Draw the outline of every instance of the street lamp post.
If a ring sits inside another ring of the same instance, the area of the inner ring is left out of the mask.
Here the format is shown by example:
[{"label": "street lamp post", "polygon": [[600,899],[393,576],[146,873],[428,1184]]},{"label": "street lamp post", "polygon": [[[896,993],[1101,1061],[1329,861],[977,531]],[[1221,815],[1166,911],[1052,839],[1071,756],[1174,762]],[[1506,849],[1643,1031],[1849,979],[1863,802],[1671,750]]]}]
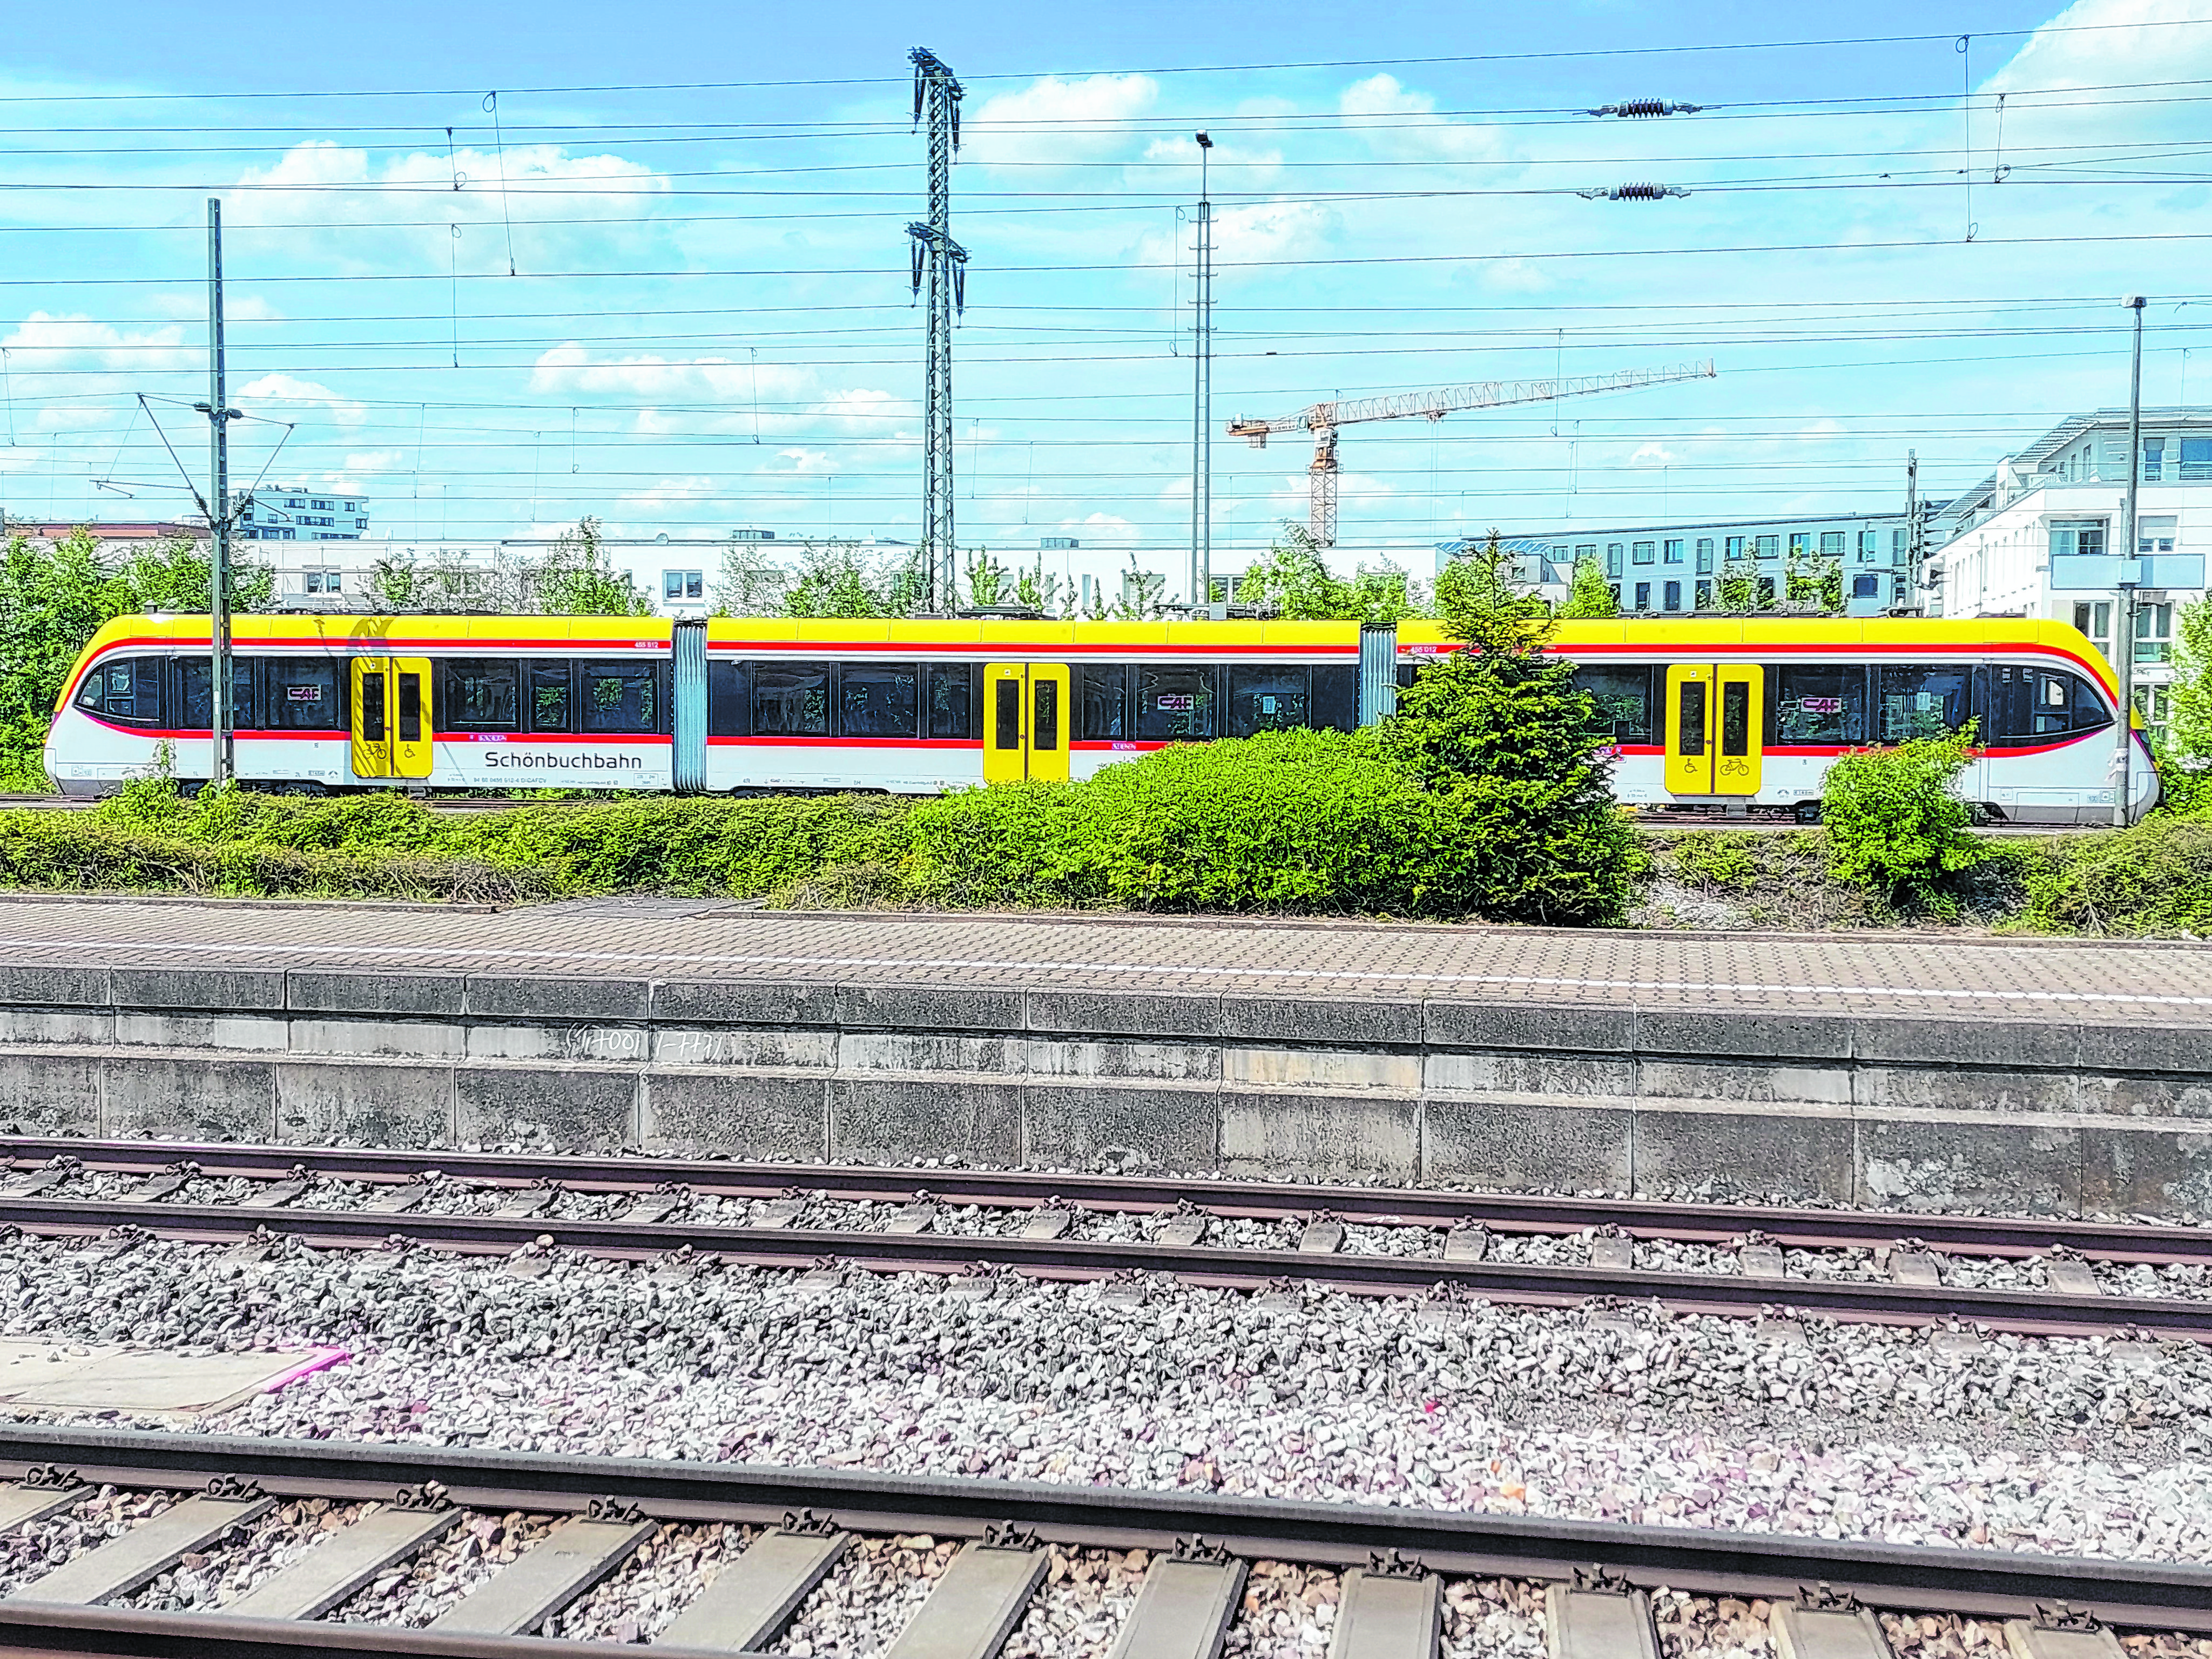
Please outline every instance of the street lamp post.
[{"label": "street lamp post", "polygon": [[2144,296],[2127,295],[2122,303],[2134,313],[2128,476],[2124,518],[2124,542],[2120,550],[2118,592],[2114,629],[2118,693],[2112,822],[2115,828],[2125,828],[2130,822],[2133,750],[2133,688],[2136,647],[2136,594],[2140,568],[2136,498],[2141,466],[2141,368]]}]

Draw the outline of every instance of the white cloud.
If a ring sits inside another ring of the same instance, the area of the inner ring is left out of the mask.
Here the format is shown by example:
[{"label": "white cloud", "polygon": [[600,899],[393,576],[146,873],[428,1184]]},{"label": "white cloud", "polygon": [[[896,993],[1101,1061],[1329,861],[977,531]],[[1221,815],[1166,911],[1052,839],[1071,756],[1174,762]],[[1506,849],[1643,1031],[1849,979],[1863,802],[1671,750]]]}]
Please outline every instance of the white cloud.
[{"label": "white cloud", "polygon": [[367,418],[365,406],[319,383],[279,373],[261,375],[235,389],[232,397],[240,404],[264,403],[273,406],[264,411],[270,418],[297,421],[306,419],[318,408],[340,424],[357,427]]},{"label": "white cloud", "polygon": [[[1337,221],[1331,210],[1315,203],[1267,202],[1216,209],[1213,218],[1216,282],[1237,280],[1239,266],[1267,264],[1311,256],[1326,246]],[[1192,258],[1189,228],[1186,224],[1173,232],[1157,232],[1142,238],[1133,257],[1139,264],[1170,264],[1188,269]]]},{"label": "white cloud", "polygon": [[1681,458],[1657,441],[1642,445],[1629,458],[1627,465],[1638,467],[1665,467],[1679,464]]},{"label": "white cloud", "polygon": [[1146,76],[1104,74],[1070,81],[1049,75],[1020,90],[988,99],[963,122],[961,158],[992,167],[1013,162],[1063,165],[1078,161],[1109,160],[1125,151],[1135,130],[1132,122],[1154,105],[1158,84]]},{"label": "white cloud", "polygon": [[[1075,537],[1085,549],[1134,547],[1143,541],[1143,533],[1132,520],[1116,514],[1096,511],[1084,517],[1063,519],[1058,526],[1059,533]],[[1183,493],[1188,499],[1187,487]]]},{"label": "white cloud", "polygon": [[1383,72],[1352,84],[1340,95],[1339,106],[1349,129],[1358,132],[1376,154],[1395,159],[1445,162],[1498,160],[1505,155],[1499,129],[1452,120],[1435,113],[1436,100],[1431,95],[1406,90],[1394,76]]},{"label": "white cloud", "polygon": [[507,271],[510,240],[517,264],[537,264],[614,235],[635,235],[636,226],[538,222],[580,219],[630,220],[647,213],[669,182],[651,167],[612,155],[571,155],[560,145],[513,146],[502,152],[461,149],[451,155],[416,150],[374,164],[368,152],[325,139],[295,144],[273,167],[246,172],[225,208],[231,224],[241,227],[356,226],[358,232],[322,241],[318,251],[340,262],[387,267],[403,246],[414,262],[441,270],[455,261],[463,275]]},{"label": "white cloud", "polygon": [[42,371],[102,369],[122,374],[143,374],[170,370],[204,368],[204,350],[185,344],[183,329],[171,325],[124,330],[81,315],[58,315],[41,310],[32,313],[13,332],[0,342],[11,354],[10,374],[16,379],[34,379]]},{"label": "white cloud", "polygon": [[662,478],[647,488],[623,492],[617,499],[623,507],[657,514],[672,507],[720,501],[726,498],[726,483],[704,475]]}]

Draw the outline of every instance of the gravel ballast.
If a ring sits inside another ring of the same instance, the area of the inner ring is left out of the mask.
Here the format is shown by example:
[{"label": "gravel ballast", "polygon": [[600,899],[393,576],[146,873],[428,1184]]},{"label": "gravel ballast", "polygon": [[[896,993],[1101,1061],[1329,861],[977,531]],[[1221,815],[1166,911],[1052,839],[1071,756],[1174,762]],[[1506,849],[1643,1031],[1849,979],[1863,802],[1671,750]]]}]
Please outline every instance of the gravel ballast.
[{"label": "gravel ballast", "polygon": [[[19,1238],[5,1242],[0,1320],[9,1335],[230,1347],[307,1341],[343,1344],[357,1358],[206,1422],[228,1431],[1025,1478],[2186,1561],[2212,1560],[2212,1356],[2201,1347],[1990,1337],[1978,1354],[1946,1358],[1916,1330],[1805,1322],[1801,1343],[1740,1321],[1628,1310],[1626,1329],[1594,1327],[1582,1313],[1307,1294],[1279,1309],[1243,1294],[1158,1287],[1137,1307],[1109,1306],[1100,1287],[993,1279],[957,1295],[940,1279],[848,1273],[823,1289],[802,1290],[791,1273],[727,1271],[675,1281],[645,1266],[555,1257],[541,1277],[514,1278],[497,1260],[409,1250],[318,1253],[286,1242],[260,1265],[224,1263],[209,1249],[148,1241],[129,1249]],[[405,1590],[410,1622],[459,1594],[464,1557]]]}]

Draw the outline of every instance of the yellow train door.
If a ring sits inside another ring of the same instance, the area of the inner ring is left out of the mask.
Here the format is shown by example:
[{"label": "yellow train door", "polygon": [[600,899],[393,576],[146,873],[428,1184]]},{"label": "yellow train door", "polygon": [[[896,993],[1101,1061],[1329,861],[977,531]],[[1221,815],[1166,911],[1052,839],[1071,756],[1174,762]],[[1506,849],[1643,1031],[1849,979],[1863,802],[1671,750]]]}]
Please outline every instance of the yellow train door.
[{"label": "yellow train door", "polygon": [[358,778],[385,778],[393,775],[391,731],[392,662],[389,658],[354,658],[349,664],[349,707],[352,773]]},{"label": "yellow train door", "polygon": [[987,783],[1019,780],[1065,781],[1069,777],[1070,670],[1064,664],[987,663],[984,671],[984,776]]},{"label": "yellow train door", "polygon": [[1759,791],[1763,771],[1764,668],[1755,665],[1676,664],[1668,667],[1665,711],[1665,786],[1670,793],[1688,796],[1753,796]]},{"label": "yellow train door", "polygon": [[1761,787],[1763,771],[1764,668],[1755,665],[1723,665],[1716,669],[1718,705],[1714,793],[1724,796],[1754,796]]},{"label": "yellow train door", "polygon": [[352,772],[358,778],[427,778],[431,771],[433,735],[428,659],[374,657],[350,660],[348,703]]},{"label": "yellow train door", "polygon": [[411,779],[427,778],[431,771],[434,738],[429,659],[419,658],[392,658],[392,776]]}]

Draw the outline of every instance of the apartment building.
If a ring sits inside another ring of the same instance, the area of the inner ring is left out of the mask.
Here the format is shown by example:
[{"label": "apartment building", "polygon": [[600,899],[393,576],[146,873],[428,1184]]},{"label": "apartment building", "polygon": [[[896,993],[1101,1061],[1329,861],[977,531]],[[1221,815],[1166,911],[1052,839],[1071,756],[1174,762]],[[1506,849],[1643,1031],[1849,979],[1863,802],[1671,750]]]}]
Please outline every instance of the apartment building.
[{"label": "apartment building", "polygon": [[[2014,456],[2004,458],[1987,478],[1947,505],[1930,522],[1927,604],[1929,614],[1953,617],[2024,616],[2070,622],[2089,635],[2109,659],[2115,654],[2120,556],[2125,553],[2130,416],[2125,410],[2107,410],[2071,417]],[[2212,411],[2168,408],[2142,412],[2137,507],[2137,605],[2132,647],[2139,706],[2154,726],[2165,720],[2178,610],[2206,591],[2204,549],[2212,540]]]}]

